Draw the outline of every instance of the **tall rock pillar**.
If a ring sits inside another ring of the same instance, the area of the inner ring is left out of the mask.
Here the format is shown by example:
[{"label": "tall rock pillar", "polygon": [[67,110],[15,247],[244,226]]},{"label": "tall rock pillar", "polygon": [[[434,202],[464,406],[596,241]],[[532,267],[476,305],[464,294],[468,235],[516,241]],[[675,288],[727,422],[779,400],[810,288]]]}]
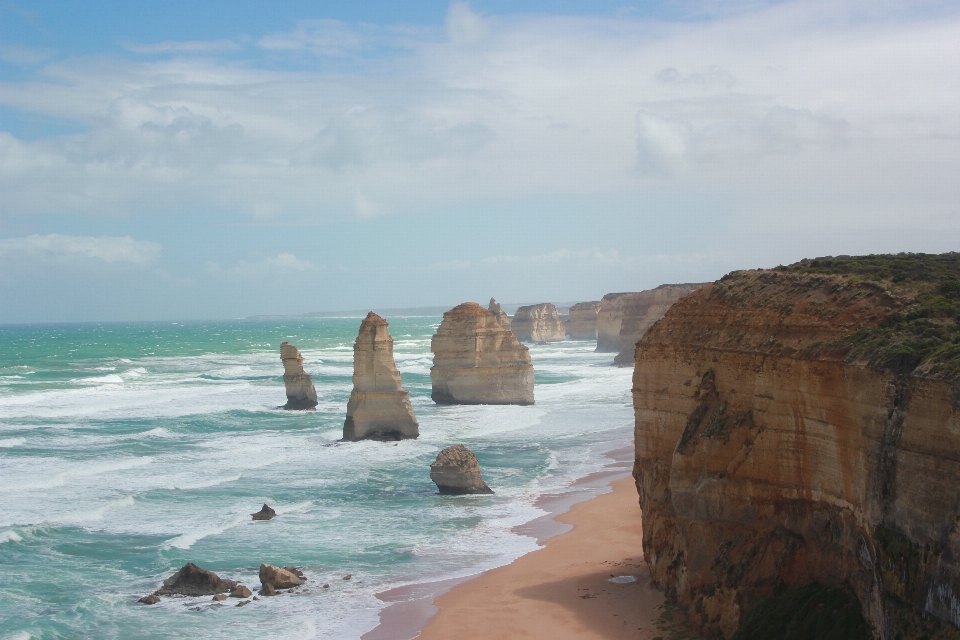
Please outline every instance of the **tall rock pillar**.
[{"label": "tall rock pillar", "polygon": [[392,440],[415,438],[419,436],[418,424],[413,413],[408,392],[402,388],[400,375],[393,356],[393,340],[389,333],[387,320],[370,311],[361,324],[354,348],[354,360],[353,389],[348,404],[343,436],[344,440],[354,441],[363,439]]}]

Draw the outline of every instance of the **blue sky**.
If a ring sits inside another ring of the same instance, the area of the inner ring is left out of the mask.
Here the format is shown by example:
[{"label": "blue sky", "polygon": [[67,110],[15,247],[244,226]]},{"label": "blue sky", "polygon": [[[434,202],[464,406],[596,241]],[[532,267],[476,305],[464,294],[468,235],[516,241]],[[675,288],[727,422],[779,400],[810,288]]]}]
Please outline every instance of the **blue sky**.
[{"label": "blue sky", "polygon": [[0,322],[225,318],[258,314],[455,304],[494,296],[506,302],[595,300],[610,291],[640,290],[664,283],[714,280],[732,269],[766,267],[820,254],[960,250],[960,8],[950,2],[497,2],[206,2],[0,2]]}]

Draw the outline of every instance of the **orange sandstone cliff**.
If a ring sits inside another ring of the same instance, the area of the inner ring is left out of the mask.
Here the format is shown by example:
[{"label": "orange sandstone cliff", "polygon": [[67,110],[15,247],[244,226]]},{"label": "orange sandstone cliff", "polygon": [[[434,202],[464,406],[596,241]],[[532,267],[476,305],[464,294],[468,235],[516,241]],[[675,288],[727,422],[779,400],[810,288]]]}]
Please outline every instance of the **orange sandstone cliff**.
[{"label": "orange sandstone cliff", "polygon": [[637,344],[633,386],[636,451],[634,473],[642,507],[644,554],[655,582],[689,611],[694,628],[708,638],[764,637],[745,628],[759,617],[749,615],[800,584],[839,589],[856,597],[870,634],[878,638],[953,638],[960,623],[960,302],[960,254],[902,255],[810,260],[775,270],[735,272],[679,300]]}]

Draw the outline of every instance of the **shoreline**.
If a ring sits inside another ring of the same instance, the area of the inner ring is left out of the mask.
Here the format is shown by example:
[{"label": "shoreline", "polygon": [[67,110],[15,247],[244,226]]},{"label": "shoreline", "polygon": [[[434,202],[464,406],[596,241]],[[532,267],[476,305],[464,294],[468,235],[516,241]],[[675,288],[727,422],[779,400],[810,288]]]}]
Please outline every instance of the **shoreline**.
[{"label": "shoreline", "polygon": [[[491,579],[496,580],[499,573],[512,573],[511,568],[527,559],[549,551],[553,541],[570,538],[590,537],[590,533],[579,531],[599,522],[594,512],[609,510],[615,503],[614,514],[625,507],[631,511],[627,526],[627,536],[617,536],[630,552],[626,556],[638,566],[629,567],[631,574],[637,576],[638,582],[627,585],[609,585],[622,593],[639,589],[622,589],[626,586],[651,591],[646,565],[642,561],[642,530],[640,526],[640,511],[631,475],[633,460],[633,446],[624,446],[605,452],[604,456],[612,459],[602,469],[574,481],[566,491],[540,495],[534,504],[548,513],[511,529],[516,533],[534,538],[541,547],[523,555],[504,565],[471,575],[402,586],[377,593],[375,597],[389,604],[379,612],[379,624],[361,636],[361,640],[409,640],[423,636],[436,626],[438,618],[445,618],[449,599],[460,598],[459,594],[489,589],[489,585],[477,584]],[[659,612],[656,608],[663,600],[658,591],[653,591],[656,596],[644,598],[654,603],[650,610],[649,629]],[[457,637],[470,637],[469,630],[457,629]],[[489,637],[487,631],[475,637]],[[437,638],[454,632],[443,631]],[[636,629],[635,625],[627,624],[628,628]]]}]

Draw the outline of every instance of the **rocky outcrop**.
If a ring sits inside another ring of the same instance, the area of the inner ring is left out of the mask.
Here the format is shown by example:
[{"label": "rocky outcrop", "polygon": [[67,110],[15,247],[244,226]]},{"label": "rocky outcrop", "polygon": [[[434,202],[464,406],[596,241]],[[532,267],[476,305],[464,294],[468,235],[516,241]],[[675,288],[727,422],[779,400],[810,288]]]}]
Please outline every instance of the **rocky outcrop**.
[{"label": "rocky outcrop", "polygon": [[393,340],[389,333],[387,320],[370,311],[361,324],[354,348],[353,390],[349,399],[343,433],[344,440],[353,441],[365,439],[384,440],[397,440],[419,437],[418,423],[414,416],[408,392],[402,388],[400,375],[393,356]]},{"label": "rocky outcrop", "polygon": [[234,598],[248,598],[252,596],[252,591],[247,587],[245,585],[239,584],[230,591],[229,597]]},{"label": "rocky outcrop", "polygon": [[474,302],[466,302],[445,313],[443,320],[431,341],[431,349],[434,354],[434,362],[431,372],[433,401],[442,404],[510,404],[529,405],[534,403],[534,373],[528,348],[520,343],[512,332],[499,324],[494,314]]},{"label": "rocky outcrop", "polygon": [[430,475],[431,479],[437,486],[441,494],[450,495],[479,494],[490,494],[494,493],[485,482],[482,477],[481,469],[474,453],[463,445],[459,444],[443,449],[431,465]]},{"label": "rocky outcrop", "polygon": [[492,297],[491,298],[488,307],[489,311],[494,314],[499,324],[504,327],[509,329],[511,325],[510,316],[505,312],[503,310],[500,304]]},{"label": "rocky outcrop", "polygon": [[581,302],[570,307],[569,318],[566,324],[566,330],[571,340],[597,340],[597,334],[598,314],[601,302]]},{"label": "rocky outcrop", "polygon": [[253,521],[263,521],[273,519],[276,515],[276,511],[264,503],[260,511],[255,513],[251,514]]},{"label": "rocky outcrop", "polygon": [[275,590],[280,589],[290,589],[304,584],[305,580],[302,572],[291,567],[285,567],[281,568],[268,564],[264,563],[260,565],[259,576],[261,583],[265,588],[268,585]]},{"label": "rocky outcrop", "polygon": [[644,556],[655,582],[691,613],[690,620],[704,636],[730,638],[762,598],[810,584],[851,590],[878,639],[952,637],[936,625],[960,625],[960,351],[960,255],[921,256],[907,255],[808,261],[770,271],[736,272],[683,298],[638,342],[633,383],[636,455],[634,473],[642,507]]},{"label": "rocky outcrop", "polygon": [[672,284],[662,285],[652,290],[629,294],[618,298],[622,307],[622,312],[619,336],[620,342],[619,352],[613,363],[623,366],[632,366],[634,362],[634,353],[637,341],[659,320],[663,317],[671,306],[678,300],[703,286],[703,282],[694,284]]},{"label": "rocky outcrop", "polygon": [[236,581],[222,579],[214,572],[203,569],[192,563],[188,563],[170,577],[164,581],[162,587],[153,595],[182,595],[193,596],[210,595],[229,592],[238,585]]},{"label": "rocky outcrop", "polygon": [[510,327],[514,334],[522,341],[539,343],[561,341],[565,339],[566,331],[555,306],[550,303],[542,303],[537,305],[521,306],[513,316]]},{"label": "rocky outcrop", "polygon": [[310,409],[316,407],[318,403],[316,391],[311,376],[305,373],[303,366],[303,358],[296,346],[284,341],[281,345],[281,357],[284,367],[284,381],[286,390],[287,402],[282,408],[291,410]]}]

